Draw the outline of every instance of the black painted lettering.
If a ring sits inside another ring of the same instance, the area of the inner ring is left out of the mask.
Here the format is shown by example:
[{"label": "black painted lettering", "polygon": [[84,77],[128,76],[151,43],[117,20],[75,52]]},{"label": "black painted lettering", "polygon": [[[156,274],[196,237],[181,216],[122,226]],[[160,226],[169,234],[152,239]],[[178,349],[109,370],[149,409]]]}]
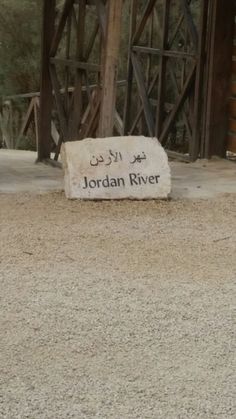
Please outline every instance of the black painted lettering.
[{"label": "black painted lettering", "polygon": [[143,177],[142,175],[141,178],[142,183],[147,184],[148,180],[148,176]]},{"label": "black painted lettering", "polygon": [[125,183],[124,178],[117,178],[117,183],[118,185],[117,186],[121,187],[121,186],[125,187]]},{"label": "black painted lettering", "polygon": [[117,187],[117,180],[115,178],[111,178],[110,182],[110,186],[113,187]]},{"label": "black painted lettering", "polygon": [[100,188],[100,184],[103,182],[101,181],[103,180],[99,179],[97,181],[97,187]]},{"label": "black painted lettering", "polygon": [[108,188],[110,185],[109,178],[107,174],[104,180],[103,178],[102,184],[104,188]]},{"label": "black painted lettering", "polygon": [[89,187],[92,189],[96,188],[97,184],[97,182],[93,179],[92,178],[89,182]]},{"label": "black painted lettering", "polygon": [[87,177],[84,177],[84,184],[83,189],[87,189],[88,185]]},{"label": "black painted lettering", "polygon": [[160,175],[156,175],[158,176],[155,176],[156,182],[156,183],[160,183],[159,182]]},{"label": "black painted lettering", "polygon": [[149,176],[149,183],[151,184],[155,184],[155,177],[153,176]]},{"label": "black painted lettering", "polygon": [[138,185],[139,184],[137,180],[137,175],[133,173],[131,173],[129,174],[130,184],[131,186],[136,185]]}]

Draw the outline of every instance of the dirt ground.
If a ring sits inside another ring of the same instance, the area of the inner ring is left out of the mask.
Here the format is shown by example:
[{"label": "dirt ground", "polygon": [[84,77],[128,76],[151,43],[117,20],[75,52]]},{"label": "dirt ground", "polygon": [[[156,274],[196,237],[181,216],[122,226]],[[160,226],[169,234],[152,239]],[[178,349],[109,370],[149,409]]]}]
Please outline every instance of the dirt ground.
[{"label": "dirt ground", "polygon": [[67,202],[62,193],[39,195],[1,195],[0,218],[0,272],[1,276],[0,321],[0,418],[60,419],[64,418],[141,419],[210,418],[225,419],[236,417],[235,346],[236,210],[236,195],[225,195],[220,198],[208,200],[180,200],[165,202]]}]

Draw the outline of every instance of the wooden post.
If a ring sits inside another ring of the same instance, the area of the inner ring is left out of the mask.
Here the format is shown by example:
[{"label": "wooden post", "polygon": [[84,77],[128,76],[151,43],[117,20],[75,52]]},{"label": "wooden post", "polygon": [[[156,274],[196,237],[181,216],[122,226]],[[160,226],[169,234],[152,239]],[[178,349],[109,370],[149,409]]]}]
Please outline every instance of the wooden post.
[{"label": "wooden post", "polygon": [[209,65],[207,110],[206,123],[205,149],[204,156],[208,158],[214,155],[225,157],[226,151],[226,145],[228,125],[228,101],[230,94],[230,80],[232,69],[232,53],[234,25],[235,7],[235,0],[213,0],[212,8],[213,8],[212,16],[211,35]]},{"label": "wooden post", "polygon": [[131,1],[130,10],[130,24],[129,47],[128,64],[127,75],[127,84],[125,101],[124,112],[124,135],[128,133],[130,128],[131,116],[131,103],[133,76],[133,67],[131,58],[132,42],[133,36],[135,32],[136,28],[137,14],[137,0],[133,0]]},{"label": "wooden post", "polygon": [[[160,60],[159,80],[158,85],[158,99],[157,106],[156,129],[156,135],[158,139],[161,135],[163,122],[164,118],[163,116],[164,112],[165,93],[166,86],[165,86],[167,59],[168,58],[161,53]],[[170,4],[171,6],[170,0],[166,0],[164,3],[163,18],[163,23],[162,44],[161,48],[163,52],[168,46],[168,34],[169,26]]]},{"label": "wooden post", "polygon": [[41,70],[40,105],[39,128],[38,160],[38,161],[42,161],[50,158],[51,146],[51,133],[52,103],[53,97],[52,90],[52,86],[50,78],[49,66],[50,64],[50,51],[54,32],[55,14],[55,0],[44,0],[43,11],[42,43],[42,59]]},{"label": "wooden post", "polygon": [[[193,115],[194,122],[192,138],[189,148],[190,158],[193,161],[197,160],[200,156],[201,145],[202,135],[203,108],[204,94],[205,93],[204,86],[205,88],[204,79],[204,70],[206,57],[205,56],[207,33],[207,26],[209,14],[209,6],[207,1],[202,0],[201,5],[201,13],[199,33],[199,42],[196,37],[195,43],[198,53],[198,61],[196,71],[195,89],[195,93]],[[195,39],[195,36],[192,37]]]},{"label": "wooden post", "polygon": [[103,79],[102,77],[103,89],[100,113],[99,130],[99,136],[101,137],[112,136],[113,132],[115,113],[116,88],[118,68],[118,62],[121,33],[121,24],[122,16],[123,0],[109,0],[108,15],[106,38],[106,44],[104,68]]},{"label": "wooden post", "polygon": [[[71,128],[70,131],[70,139],[76,140],[78,139],[79,127],[81,123],[83,103],[82,85],[83,81],[83,76],[84,72],[80,69],[76,69],[75,80],[74,101],[74,105]],[[85,27],[86,5],[85,0],[80,0],[79,5],[79,14],[77,28],[77,36],[76,57],[77,61],[83,61],[84,59],[83,54],[84,56],[84,49]]]}]

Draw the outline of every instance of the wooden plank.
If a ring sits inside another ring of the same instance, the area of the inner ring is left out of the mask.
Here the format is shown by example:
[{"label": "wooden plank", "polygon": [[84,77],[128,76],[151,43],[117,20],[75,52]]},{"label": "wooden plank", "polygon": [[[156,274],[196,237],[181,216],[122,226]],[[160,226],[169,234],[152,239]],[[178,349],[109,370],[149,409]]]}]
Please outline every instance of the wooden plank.
[{"label": "wooden plank", "polygon": [[208,9],[209,5],[205,1],[201,1],[201,7],[200,26],[199,31],[198,54],[198,59],[197,64],[195,85],[194,104],[193,127],[193,134],[189,144],[190,157],[193,161],[200,157],[201,144],[202,127],[203,119],[202,121],[203,113],[203,103],[205,94],[204,87],[204,81],[205,59],[205,47],[206,43],[207,29]]},{"label": "wooden plank", "polygon": [[[166,78],[166,69],[167,61],[166,57],[162,54],[160,59],[159,70],[158,94],[157,112],[156,121],[156,126],[155,133],[158,139],[161,134],[164,117],[164,104],[165,100]],[[162,52],[168,48],[168,30],[170,7],[170,0],[166,0],[164,3],[163,17],[163,21],[162,44]]]},{"label": "wooden plank", "polygon": [[122,136],[124,132],[123,120],[122,119],[117,110],[115,110],[115,127],[119,135]]},{"label": "wooden plank", "polygon": [[[73,6],[74,0],[65,0],[65,1],[61,17],[59,23],[52,40],[52,43],[50,51],[50,56],[53,57],[54,57],[56,53],[60,42],[62,37],[63,31],[65,27],[68,16],[70,13]],[[46,2],[51,3],[51,0],[45,0]]]},{"label": "wooden plank", "polygon": [[41,161],[45,159],[50,158],[51,146],[51,118],[53,97],[52,92],[52,83],[51,83],[49,67],[50,63],[50,50],[53,36],[54,32],[55,12],[55,0],[44,0],[43,9],[43,17],[42,40],[42,57],[41,74],[40,91],[41,91],[40,100],[39,133],[38,161]]},{"label": "wooden plank", "polygon": [[89,58],[93,49],[97,35],[98,35],[99,28],[99,24],[100,23],[96,22],[94,27],[91,33],[91,35],[88,43],[87,48],[84,54],[84,60],[85,62],[88,61]]},{"label": "wooden plank", "polygon": [[36,146],[36,150],[38,150],[39,142],[39,111],[38,113],[39,109],[35,99],[33,99],[34,103],[34,116],[35,132]]},{"label": "wooden plank", "polygon": [[63,141],[62,135],[60,135],[58,141],[58,143],[57,143],[55,152],[54,161],[58,161],[61,149],[61,148]]},{"label": "wooden plank", "polygon": [[[15,95],[5,96],[3,97],[3,101],[8,100],[20,99],[38,97],[39,99],[40,95],[40,92],[31,92],[33,93],[28,93]],[[127,82],[126,80],[120,80],[118,81],[117,82],[117,86],[118,88],[126,86]],[[74,89],[74,87],[68,87],[68,91],[69,93],[73,93]],[[98,84],[90,84],[89,87],[90,89],[94,89],[97,85]],[[65,94],[66,91],[65,88],[61,88],[60,91],[60,93]],[[85,86],[83,86],[83,91],[86,91],[87,87]],[[54,92],[53,93],[54,95]]]},{"label": "wooden plank", "polygon": [[52,120],[51,127],[51,135],[53,140],[56,145],[58,145],[60,138],[60,136],[57,130],[55,123]]},{"label": "wooden plank", "polygon": [[76,11],[74,5],[73,5],[71,9],[71,12],[72,24],[75,31],[75,33],[77,33],[78,23]]},{"label": "wooden plank", "polygon": [[84,70],[92,72],[99,72],[100,70],[100,66],[96,64],[83,62],[84,61],[78,61],[70,59],[65,59],[56,57],[52,57],[51,59],[50,57],[50,63],[55,64],[61,65],[65,67],[70,67],[74,69]]},{"label": "wooden plank", "polygon": [[80,139],[83,139],[84,137],[84,133],[88,124],[89,119],[93,109],[94,109],[96,98],[97,92],[95,89],[91,94],[91,96],[88,104],[84,112],[81,123],[80,135]]},{"label": "wooden plank", "polygon": [[34,97],[30,102],[30,103],[25,116],[20,130],[19,137],[21,137],[25,135],[26,134],[30,124],[32,122],[34,109]]},{"label": "wooden plank", "polygon": [[[197,52],[198,50],[198,34],[197,29],[194,22],[193,18],[192,13],[189,6],[189,1],[187,0],[181,0],[181,4],[183,12],[189,33],[194,46],[195,51]],[[204,0],[202,3],[202,7],[205,6],[206,6]]]},{"label": "wooden plank", "polygon": [[95,0],[95,3],[98,17],[99,25],[100,27],[103,40],[104,45],[106,41],[106,29],[107,15],[107,11],[103,1],[101,0]]},{"label": "wooden plank", "polygon": [[[50,73],[53,87],[54,91],[58,114],[60,125],[61,130],[64,142],[68,139],[68,130],[66,114],[62,98],[60,91],[59,81],[58,80],[56,71],[55,66],[51,64],[50,67]],[[51,136],[51,119],[50,121],[50,138]]]},{"label": "wooden plank", "polygon": [[174,33],[173,33],[171,41],[169,44],[170,44],[170,48],[171,46],[174,42],[176,38],[179,33],[179,30],[182,24],[184,19],[184,15],[182,13],[179,18],[175,27]]},{"label": "wooden plank", "polygon": [[236,119],[234,119],[230,118],[229,121],[229,131],[232,132],[236,133]]},{"label": "wooden plank", "polygon": [[127,86],[125,98],[124,113],[123,117],[124,123],[124,134],[127,134],[129,130],[130,123],[131,117],[131,105],[132,95],[133,73],[133,69],[131,57],[132,41],[134,33],[136,29],[137,11],[137,0],[133,0],[131,1],[130,10],[130,32],[129,36],[128,59],[127,82]]},{"label": "wooden plank", "polygon": [[101,100],[101,98],[100,91],[95,91],[92,96],[93,96],[92,100],[93,98],[92,104],[90,104],[88,108],[88,112],[86,112],[86,116],[84,118],[82,130],[80,134],[80,139],[85,138],[92,137],[94,134],[96,130],[98,125],[99,111]]},{"label": "wooden plank", "polygon": [[110,0],[108,10],[108,19],[106,35],[106,43],[104,67],[103,86],[102,98],[100,111],[99,132],[100,137],[112,136],[113,132],[115,113],[116,87],[118,72],[118,66],[119,50],[121,35],[121,24],[122,18],[123,0]]},{"label": "wooden plank", "polygon": [[[83,70],[77,68],[75,75],[75,86],[74,95],[73,100],[74,98],[74,104],[72,113],[71,124],[69,124],[69,128],[70,138],[77,139],[79,132],[79,128],[81,121],[82,116],[83,100],[82,90],[83,84]],[[77,31],[76,61],[83,61],[84,57],[84,51],[85,29],[86,3],[85,0],[80,0],[79,5],[79,13]]]},{"label": "wooden plank", "polygon": [[[72,28],[72,15],[70,12],[67,21],[67,31],[66,40],[65,57],[67,60],[70,59],[71,46]],[[64,99],[65,101],[65,107],[68,113],[70,99],[69,94],[69,90],[68,92],[70,81],[70,71],[69,67],[66,67],[65,72],[64,87],[65,85],[65,95]]]},{"label": "wooden plank", "polygon": [[234,96],[236,96],[236,81],[233,81],[232,79],[231,86],[231,94]]},{"label": "wooden plank", "polygon": [[236,72],[236,61],[234,60],[232,60],[232,72],[235,76]]},{"label": "wooden plank", "polygon": [[2,99],[3,103],[6,100],[25,99],[28,98],[28,99],[33,98],[37,96],[38,97],[40,97],[40,92],[33,92],[31,93],[25,93],[14,95],[4,96]]},{"label": "wooden plank", "polygon": [[230,152],[236,153],[236,135],[233,133],[229,133],[227,137],[227,147],[226,145],[227,151],[232,151]]},{"label": "wooden plank", "polygon": [[[190,58],[194,57],[195,59],[195,54],[189,53],[183,53],[179,51],[175,51],[171,49],[178,33],[180,27],[184,18],[183,13],[179,18],[176,25],[174,32],[171,37],[168,41],[168,45],[169,49],[167,50],[153,48],[149,46],[148,47],[144,46],[132,46],[132,51],[135,51],[139,53],[144,53],[156,55],[163,55],[167,57],[182,58]],[[143,106],[141,106],[136,117],[135,118],[132,125],[129,130],[127,126],[125,129],[125,132],[131,134],[133,133],[136,126],[138,122],[141,117],[143,110]],[[159,21],[156,9],[154,7],[154,16],[156,19],[156,24],[155,22],[156,27],[161,25]],[[187,127],[188,133],[190,133],[190,129],[189,124],[187,118],[185,118],[185,122]],[[153,89],[152,83],[149,90],[148,88],[148,97]],[[158,78],[158,71],[154,79],[155,85]],[[152,103],[151,99],[149,103]]]},{"label": "wooden plank", "polygon": [[189,92],[193,85],[195,77],[196,69],[196,65],[194,64],[189,74],[182,91],[180,96],[179,97],[177,102],[171,112],[167,120],[160,137],[159,140],[162,144],[163,143],[165,142],[174,123],[177,115],[179,111],[183,105],[185,101],[188,96]]},{"label": "wooden plank", "polygon": [[141,19],[138,25],[137,24],[137,28],[133,37],[133,42],[132,40],[133,45],[137,43],[139,40],[142,34],[148,19],[150,17],[151,13],[152,12],[156,2],[156,0],[149,0],[147,4]]},{"label": "wooden plank", "polygon": [[[139,110],[137,114],[137,115],[134,120],[131,128],[128,133],[130,135],[132,135],[137,124],[139,120],[142,115],[143,109],[144,111],[143,105],[142,105]],[[158,69],[148,89],[147,95],[149,98],[149,96],[152,92],[158,80],[159,74],[159,69]]]},{"label": "wooden plank", "polygon": [[206,136],[205,157],[210,157],[214,155],[225,157],[226,153],[226,149],[228,126],[228,99],[230,95],[230,88],[233,38],[234,28],[235,4],[235,0],[213,0],[213,11],[211,31],[211,43],[209,52],[210,56],[209,74],[207,110],[206,129]]},{"label": "wooden plank", "polygon": [[236,118],[236,98],[232,98],[232,96],[229,100],[228,111],[230,119],[231,118]]},{"label": "wooden plank", "polygon": [[[183,109],[183,121],[186,127],[187,133],[189,138],[193,137],[192,136],[192,132],[188,118],[186,114],[185,109]],[[171,66],[170,70],[170,74],[174,87],[175,91],[178,96],[182,93],[181,92],[178,86],[178,82],[177,82],[175,74]]]},{"label": "wooden plank", "polygon": [[144,53],[153,55],[169,57],[178,58],[194,58],[196,54],[184,52],[172,50],[166,50],[159,48],[154,48],[143,46],[138,46],[136,45],[132,47],[132,50],[139,53]]},{"label": "wooden plank", "polygon": [[[148,30],[148,46],[149,48],[153,48],[153,44],[154,26],[154,13],[152,13],[151,18],[150,17],[151,21]],[[152,56],[149,54],[147,58],[146,75],[146,86],[149,86],[150,82],[151,73],[152,61]]]},{"label": "wooden plank", "polygon": [[[12,127],[12,118],[8,118],[7,121],[5,120],[4,116],[0,111],[0,128],[2,135],[2,139],[8,149],[12,149],[13,147]],[[17,148],[17,147],[18,146],[14,147]]]},{"label": "wooden plank", "polygon": [[[212,34],[212,28],[213,24],[212,24],[214,16],[213,10],[214,6],[214,0],[209,0],[208,17],[207,27],[208,27],[206,39],[205,52],[206,50],[205,63],[205,69],[204,86],[205,92],[203,101],[202,124],[202,129],[200,149],[200,157],[206,157],[207,143],[207,128],[206,130],[208,117],[207,113],[208,105],[208,97],[209,84],[211,81],[211,75],[209,70],[211,63],[211,57],[210,50],[211,52]],[[193,96],[190,102],[190,116],[193,123]]]},{"label": "wooden plank", "polygon": [[172,151],[167,149],[166,151],[169,158],[172,159],[180,161],[187,163],[191,162],[190,161],[190,157],[189,155],[185,155],[181,153]]},{"label": "wooden plank", "polygon": [[151,137],[153,137],[155,133],[155,127],[152,112],[152,110],[149,102],[147,93],[144,80],[143,74],[138,61],[137,57],[135,53],[132,53],[131,56],[133,67],[138,88],[140,97],[141,98],[144,111],[144,113],[147,125],[150,138]]}]

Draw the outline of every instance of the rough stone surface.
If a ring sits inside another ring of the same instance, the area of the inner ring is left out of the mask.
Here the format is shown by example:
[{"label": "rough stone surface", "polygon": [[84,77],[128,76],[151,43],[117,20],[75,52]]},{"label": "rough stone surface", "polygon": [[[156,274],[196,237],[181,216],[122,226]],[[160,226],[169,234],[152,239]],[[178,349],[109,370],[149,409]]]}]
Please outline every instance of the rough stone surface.
[{"label": "rough stone surface", "polygon": [[154,138],[138,137],[117,137],[98,139],[86,139],[82,141],[69,142],[64,145],[62,157],[65,173],[65,192],[67,197],[71,199],[122,199],[126,198],[133,199],[146,199],[167,198],[171,190],[171,178],[167,155],[160,143]]}]

